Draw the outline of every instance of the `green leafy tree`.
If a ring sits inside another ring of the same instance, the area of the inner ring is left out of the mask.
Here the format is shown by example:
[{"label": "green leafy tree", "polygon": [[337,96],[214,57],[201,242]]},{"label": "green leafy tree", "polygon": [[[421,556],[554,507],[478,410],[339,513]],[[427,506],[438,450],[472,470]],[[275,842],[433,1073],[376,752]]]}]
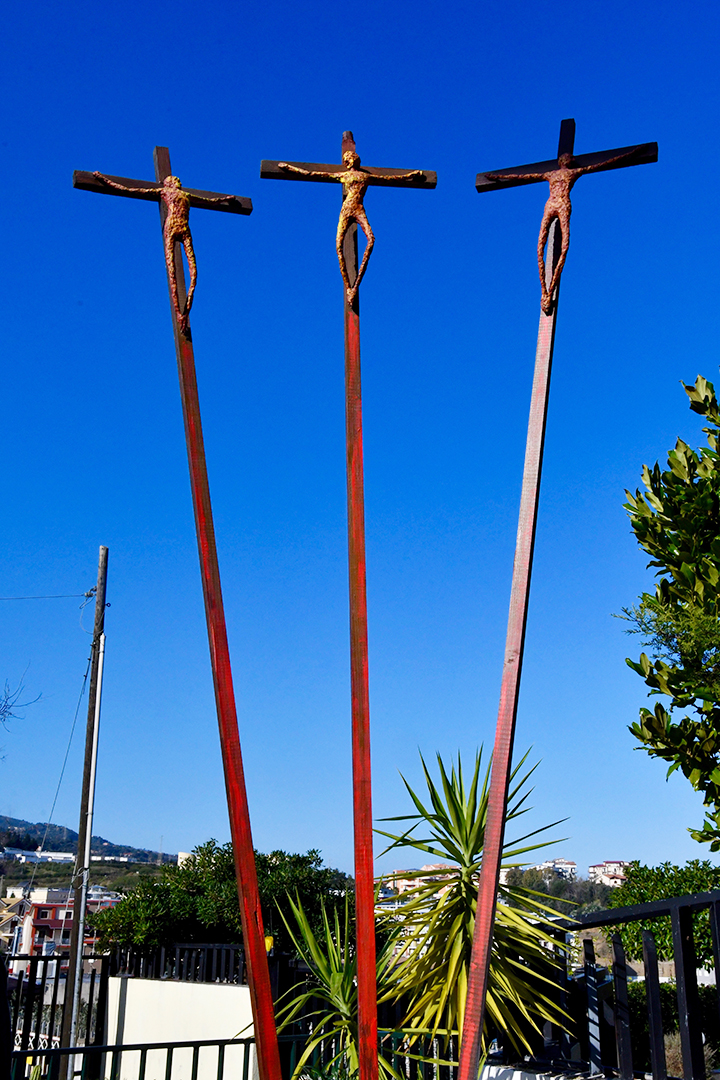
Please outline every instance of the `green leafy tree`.
[{"label": "green leafy tree", "polygon": [[[720,889],[720,867],[714,866],[708,861],[692,860],[683,867],[666,862],[656,867],[648,867],[635,861],[625,868],[625,882],[618,888],[612,890],[608,907],[630,906],[690,894]],[[642,930],[650,930],[655,937],[659,960],[670,960],[674,958],[670,917],[624,924],[621,934],[626,953],[634,959],[642,959]],[[708,911],[704,910],[693,914],[694,937],[698,963],[702,967],[713,966],[713,947]]]},{"label": "green leafy tree", "polygon": [[507,872],[506,883],[510,888],[526,890],[546,895],[546,905],[556,909],[567,915],[576,917],[606,908],[612,891],[610,887],[599,882],[578,878],[571,880],[559,873],[550,869],[542,870],[535,868],[524,870],[520,867],[513,867]]},{"label": "green leafy tree", "polygon": [[627,492],[626,508],[638,543],[651,557],[648,566],[656,568],[657,583],[654,594],[642,593],[638,605],[622,611],[633,627],[629,632],[641,634],[651,656],[643,652],[638,661],[627,660],[628,665],[643,678],[651,693],[669,699],[669,705],[658,702],[653,709],[641,708],[639,721],[629,727],[643,750],[669,764],[668,775],[679,769],[703,798],[706,816],[702,829],[689,829],[694,839],[709,843],[712,851],[720,850],[720,465],[717,448],[720,435],[720,409],[712,383],[699,376],[694,385],[684,385],[692,410],[705,418],[707,445],[696,451],[680,439],[668,455],[667,469],[643,466],[642,477],[646,491]]},{"label": "green leafy tree", "polygon": [[[158,882],[143,881],[116,906],[99,912],[93,919],[104,944],[165,945],[180,942],[241,943],[242,935],[232,845],[220,845],[211,840],[195,849],[180,866],[170,865],[164,867]],[[312,850],[304,854],[293,854],[278,850],[267,854],[256,852],[259,893],[266,932],[274,937],[274,945],[280,951],[295,951],[292,940],[279,913],[291,914],[288,892],[299,896],[316,931],[322,928],[322,902],[329,908],[344,904],[346,892],[352,892],[352,879],[339,871],[323,866],[320,851]]]}]

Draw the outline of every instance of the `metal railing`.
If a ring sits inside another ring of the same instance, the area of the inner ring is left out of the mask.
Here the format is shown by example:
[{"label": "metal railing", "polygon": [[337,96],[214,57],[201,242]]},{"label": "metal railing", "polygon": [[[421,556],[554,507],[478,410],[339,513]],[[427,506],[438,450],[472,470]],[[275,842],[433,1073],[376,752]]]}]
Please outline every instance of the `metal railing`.
[{"label": "metal railing", "polygon": [[[56,953],[51,955],[41,956],[30,954],[7,954],[2,958],[11,970],[6,976],[6,997],[9,1020],[11,1044],[14,1050],[22,1051],[59,1046],[65,1009],[72,1004],[65,1000],[66,971],[70,953]],[[77,1041],[88,1045],[103,1042],[106,1013],[110,957],[101,955],[88,955],[83,958],[83,979]]]},{"label": "metal railing", "polygon": [[[669,917],[671,923],[678,1015],[678,1027],[685,1080],[705,1080],[704,1035],[720,1032],[720,899],[720,890],[592,913],[574,922],[562,920],[557,924],[582,936],[583,931],[599,928],[609,932],[624,925]],[[583,940],[587,1029],[584,1033],[583,1055],[591,1073],[613,1071],[623,1080],[630,1080],[645,1073],[633,1061],[633,1037],[628,996],[628,967],[621,932],[611,933],[612,956],[612,1025],[614,1029],[615,1061],[607,1061],[607,1039],[602,1039],[606,1003],[601,1002],[602,982],[592,940]],[[667,1072],[657,947],[652,930],[642,929],[645,999],[649,1032],[650,1057],[653,1080],[666,1080]],[[712,1030],[703,1033],[697,981],[697,962],[693,926],[693,914],[704,910],[708,911],[712,942],[717,1004],[717,1021]]]},{"label": "metal railing", "polygon": [[[0,1080],[22,1080],[37,1063],[43,1080],[61,1080],[61,1060],[74,1053],[72,1072],[83,1080],[145,1080],[149,1058],[153,1064],[152,1080],[173,1080],[177,1050],[185,1062],[182,1080],[222,1080],[227,1047],[243,1046],[242,1080],[248,1080],[251,1039],[117,1046],[103,1046],[108,974],[113,973],[196,982],[240,982],[245,971],[242,950],[235,946],[191,944],[133,954],[131,949],[112,957],[88,958],[96,967],[87,976],[87,1010],[80,1029],[87,1045],[73,1048],[58,1047],[61,1016],[58,973],[65,954],[49,957],[14,957],[27,963],[6,996],[11,1008],[2,1015],[3,985],[0,996]],[[705,1036],[720,1033],[720,890],[593,913],[577,920],[557,919],[558,933],[572,932],[581,938],[586,930],[601,929],[611,934],[612,970],[609,976],[596,962],[593,940],[582,941],[584,966],[574,977],[562,979],[557,992],[576,1022],[576,1034],[552,1039],[552,1032],[545,1039],[545,1058],[553,1057],[552,1070],[614,1075],[626,1080],[645,1075],[644,1062],[633,1060],[633,1022],[628,991],[629,977],[622,937],[622,926],[668,918],[671,924],[679,1032],[685,1080],[705,1080],[703,1025],[699,1003],[693,916],[707,910],[716,978],[716,1019],[706,1024]],[[657,944],[651,928],[642,927],[645,1014],[640,1020],[648,1027],[652,1080],[667,1080]],[[420,1062],[405,1050],[400,1032],[384,1030],[385,1053],[408,1080],[453,1080],[455,1071],[451,1066]],[[284,1077],[291,1077],[308,1036],[300,1032],[279,1036]],[[338,1050],[330,1040],[318,1047],[311,1064],[322,1069]],[[216,1047],[215,1065],[210,1066],[207,1047]],[[12,1058],[12,1077],[7,1076],[8,1049]],[[0,985],[5,967],[0,957]],[[161,1070],[157,1068],[161,1052],[164,1056]],[[571,1043],[576,1049],[570,1062]],[[544,1058],[541,1044],[537,1057]]]},{"label": "metal railing", "polygon": [[37,1065],[41,1080],[60,1080],[66,1061],[67,1077],[78,1077],[82,1080],[101,1077],[111,1080],[188,1080],[222,1080],[228,1067],[233,1080],[250,1080],[250,1069],[255,1039],[231,1039],[93,1046],[66,1048],[57,1047],[25,1051],[16,1050],[11,1054],[10,1080],[28,1080]]},{"label": "metal railing", "polygon": [[213,983],[246,983],[246,974],[244,952],[241,945],[211,944],[191,944],[151,947],[119,946],[112,954],[110,974],[115,975],[126,975],[140,978]]}]

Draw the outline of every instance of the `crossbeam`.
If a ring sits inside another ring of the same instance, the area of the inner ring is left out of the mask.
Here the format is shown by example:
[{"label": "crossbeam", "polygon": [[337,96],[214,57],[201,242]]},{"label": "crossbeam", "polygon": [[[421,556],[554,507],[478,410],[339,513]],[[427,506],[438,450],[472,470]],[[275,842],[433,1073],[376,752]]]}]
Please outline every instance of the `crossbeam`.
[{"label": "crossbeam", "polygon": [[[114,189],[91,172],[76,170],[73,174],[73,187],[79,189],[107,195],[123,195],[128,198],[133,198],[148,201],[159,201],[162,196],[163,183],[155,181],[146,181],[114,176],[107,174],[107,180],[127,190],[121,191]],[[252,214],[252,202],[250,198],[227,194],[205,191],[197,189],[183,188],[189,198],[190,207],[200,209],[209,209],[243,215]]]},{"label": "crossbeam", "polygon": [[[573,167],[586,171],[600,172],[622,168],[627,166],[654,163],[658,161],[658,143],[651,142],[604,151],[589,153],[573,157]],[[539,175],[558,169],[558,158],[502,170],[494,170],[490,173],[478,173],[476,179],[476,189],[480,193],[498,190],[502,188],[520,186],[541,182],[546,177]],[[503,173],[509,174],[504,178]]]},{"label": "crossbeam", "polygon": [[[316,182],[333,183],[341,182],[340,175],[348,169],[346,164],[330,164],[295,162],[281,162],[264,159],[261,163],[261,178],[266,179],[299,180],[311,180]],[[367,184],[371,186],[435,188],[437,184],[437,175],[435,171],[413,170],[416,175],[408,178],[409,170],[361,166],[360,170],[365,175]],[[280,164],[301,170],[307,174],[289,172],[286,168],[282,168]]]}]

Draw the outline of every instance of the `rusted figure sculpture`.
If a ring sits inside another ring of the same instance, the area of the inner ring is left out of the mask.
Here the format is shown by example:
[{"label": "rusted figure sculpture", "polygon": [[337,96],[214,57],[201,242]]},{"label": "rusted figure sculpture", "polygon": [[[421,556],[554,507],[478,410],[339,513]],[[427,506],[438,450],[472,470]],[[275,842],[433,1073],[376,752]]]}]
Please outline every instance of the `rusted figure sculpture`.
[{"label": "rusted figure sculpture", "polygon": [[[177,317],[179,327],[183,333],[187,333],[188,321],[197,280],[197,267],[189,224],[190,196],[183,188],[180,179],[175,176],[168,176],[164,181],[159,193],[162,201],[168,210],[163,230],[165,253],[172,298]],[[190,272],[190,283],[184,308],[180,307],[174,256],[174,246],[176,242],[183,244]],[[124,192],[131,192],[135,195],[157,193],[158,187],[138,188],[121,184],[99,172],[95,171],[93,175],[111,187]],[[207,198],[206,202],[226,202],[234,197],[229,195],[223,195],[216,197]]]},{"label": "rusted figure sculpture", "polygon": [[[549,316],[553,307],[553,294],[560,280],[569,246],[570,230],[570,220],[572,209],[570,194],[572,188],[581,175],[592,172],[606,170],[631,157],[637,158],[638,148],[633,147],[596,163],[581,166],[573,165],[576,159],[569,153],[564,153],[559,156],[556,167],[540,172],[530,172],[514,173],[510,172],[484,173],[486,180],[503,182],[514,181],[530,182],[545,180],[549,181],[550,193],[544,209],[538,243],[537,254],[542,293],[541,304],[544,313]],[[547,280],[545,250],[552,220],[558,220],[561,234],[561,250],[549,284]]]},{"label": "rusted figure sculpture", "polygon": [[[277,168],[285,171],[294,172],[312,179],[324,178],[341,183],[343,187],[343,199],[336,238],[336,247],[341,273],[345,284],[348,303],[352,304],[364,274],[375,240],[373,232],[367,218],[363,202],[365,193],[372,177],[379,175],[371,170],[361,168],[360,157],[354,149],[348,149],[341,153],[345,169],[341,172],[308,169],[285,162],[277,162]],[[367,244],[354,284],[350,282],[343,252],[343,246],[346,234],[354,222],[358,224],[365,234]],[[395,180],[415,180],[425,177],[422,170],[413,170],[405,173],[399,172],[394,173]]]}]

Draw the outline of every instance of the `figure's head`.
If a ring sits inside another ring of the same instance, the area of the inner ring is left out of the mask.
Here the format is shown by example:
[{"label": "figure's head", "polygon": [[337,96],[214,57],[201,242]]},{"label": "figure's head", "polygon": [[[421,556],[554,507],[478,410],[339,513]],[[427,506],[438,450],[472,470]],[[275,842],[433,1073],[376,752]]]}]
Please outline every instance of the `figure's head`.
[{"label": "figure's head", "polygon": [[179,178],[171,175],[165,178],[163,183],[165,188],[172,188],[178,190],[182,188],[181,182]]},{"label": "figure's head", "polygon": [[353,150],[347,150],[343,152],[342,156],[344,164],[349,168],[356,168],[360,163],[360,156]]},{"label": "figure's head", "polygon": [[569,168],[572,164],[573,159],[573,155],[569,153],[564,153],[559,156],[558,161],[559,166],[563,168]]}]

